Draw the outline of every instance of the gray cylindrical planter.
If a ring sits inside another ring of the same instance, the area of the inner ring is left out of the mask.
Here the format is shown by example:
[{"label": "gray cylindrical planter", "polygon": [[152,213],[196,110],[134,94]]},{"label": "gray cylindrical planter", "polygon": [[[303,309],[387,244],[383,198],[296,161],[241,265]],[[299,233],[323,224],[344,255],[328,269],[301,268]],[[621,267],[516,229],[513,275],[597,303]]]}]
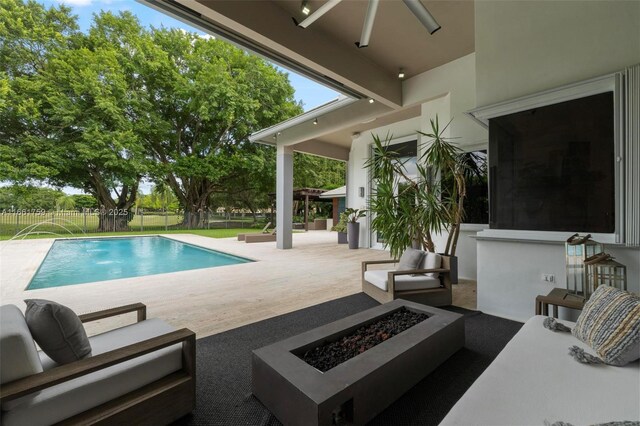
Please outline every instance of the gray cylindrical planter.
[{"label": "gray cylindrical planter", "polygon": [[338,244],[347,244],[348,241],[346,232],[338,232]]},{"label": "gray cylindrical planter", "polygon": [[449,255],[450,261],[450,275],[451,283],[454,284],[458,284],[458,258],[457,256],[453,256]]},{"label": "gray cylindrical planter", "polygon": [[359,223],[355,222],[348,222],[347,225],[348,239],[349,249],[359,249]]}]

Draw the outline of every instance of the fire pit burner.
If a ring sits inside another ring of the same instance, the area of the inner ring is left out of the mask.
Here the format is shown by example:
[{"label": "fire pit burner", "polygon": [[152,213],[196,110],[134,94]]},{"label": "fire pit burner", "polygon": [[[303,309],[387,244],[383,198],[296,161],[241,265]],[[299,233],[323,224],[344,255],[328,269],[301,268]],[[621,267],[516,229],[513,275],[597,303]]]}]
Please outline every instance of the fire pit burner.
[{"label": "fire pit burner", "polygon": [[301,357],[306,362],[320,371],[325,372],[400,333],[427,319],[427,314],[410,311],[405,306],[368,325],[360,327],[354,332],[335,341],[325,343],[305,352]]}]

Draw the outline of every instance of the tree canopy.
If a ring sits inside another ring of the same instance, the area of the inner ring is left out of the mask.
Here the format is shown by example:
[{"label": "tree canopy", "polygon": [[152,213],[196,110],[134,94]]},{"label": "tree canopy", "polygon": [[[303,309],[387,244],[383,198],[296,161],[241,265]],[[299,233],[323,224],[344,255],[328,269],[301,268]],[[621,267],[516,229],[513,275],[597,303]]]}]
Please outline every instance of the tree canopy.
[{"label": "tree canopy", "polygon": [[[263,60],[220,40],[177,29],[142,27],[135,16],[128,12],[117,14],[102,12],[94,16],[90,29],[84,33],[79,31],[76,18],[65,5],[47,8],[34,1],[0,0],[0,180],[22,183],[42,182],[57,187],[69,186],[83,190],[107,210],[126,210],[136,206],[140,182],[146,179],[171,190],[184,210],[186,223],[196,226],[202,219],[201,213],[215,203],[254,210],[268,205],[267,194],[275,189],[275,149],[248,143],[249,134],[303,112],[286,74]],[[296,186],[338,187],[344,179],[344,165],[317,157],[296,156]],[[117,226],[124,228],[131,215],[126,215]],[[114,230],[113,222],[100,225]]]}]

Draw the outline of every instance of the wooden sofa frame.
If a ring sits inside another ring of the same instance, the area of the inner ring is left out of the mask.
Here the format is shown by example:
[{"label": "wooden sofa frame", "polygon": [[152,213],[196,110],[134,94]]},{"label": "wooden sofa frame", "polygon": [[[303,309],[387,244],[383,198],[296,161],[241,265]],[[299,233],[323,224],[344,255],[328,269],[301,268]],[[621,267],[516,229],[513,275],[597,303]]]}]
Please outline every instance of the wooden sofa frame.
[{"label": "wooden sofa frame", "polygon": [[[371,261],[363,261],[361,278],[362,282],[362,291],[379,302],[386,303],[399,298],[431,306],[444,306],[452,304],[452,286],[450,274],[450,257],[446,256],[442,256],[442,267],[433,269],[395,270],[388,272],[387,287],[387,291],[381,289],[365,280],[364,276],[369,265],[375,265],[397,263],[398,259]],[[432,289],[412,290],[395,290],[395,277],[403,275],[430,273],[432,272],[440,272],[439,278],[441,282],[441,287]]]},{"label": "wooden sofa frame", "polygon": [[[195,388],[196,372],[195,353],[196,345],[195,333],[188,329],[185,328],[104,353],[54,368],[50,370],[4,384],[0,390],[0,401],[4,402],[16,399],[29,394],[144,355],[182,342],[182,369],[136,390],[60,422],[59,425],[120,424],[152,425],[167,424],[191,412],[195,407]],[[118,307],[78,316],[83,323],[132,312],[137,312],[137,322],[146,320],[146,306],[140,303]]]}]

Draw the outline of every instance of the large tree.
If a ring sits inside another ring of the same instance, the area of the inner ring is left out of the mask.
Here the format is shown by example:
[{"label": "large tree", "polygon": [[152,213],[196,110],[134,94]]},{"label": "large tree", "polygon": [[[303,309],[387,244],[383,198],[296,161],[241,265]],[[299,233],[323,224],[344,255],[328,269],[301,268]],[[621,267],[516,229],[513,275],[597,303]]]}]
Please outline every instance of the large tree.
[{"label": "large tree", "polygon": [[[132,14],[98,13],[87,33],[79,33],[75,18],[65,6],[46,8],[34,1],[0,0],[0,179],[16,182],[43,182],[56,186],[73,186],[91,194],[107,212],[129,210],[136,205],[140,180],[145,177],[172,190],[185,211],[185,224],[199,227],[212,200],[254,211],[268,204],[267,194],[275,189],[275,157],[272,149],[248,143],[248,134],[302,112],[286,74],[264,61],[222,41],[179,30],[143,28]],[[326,160],[296,155],[296,181],[298,185],[319,187],[340,185],[342,166],[327,166]],[[101,229],[125,229],[130,216],[107,215],[102,216]]]},{"label": "large tree", "polygon": [[154,75],[146,84],[148,100],[153,106],[149,122],[147,144],[158,164],[153,175],[171,187],[185,209],[185,225],[200,226],[212,195],[248,190],[250,186],[245,185],[253,167],[259,168],[265,153],[248,143],[248,136],[254,131],[274,124],[301,112],[301,107],[293,99],[294,92],[286,75],[261,59],[220,40],[182,31],[161,28],[152,30],[153,41],[166,55],[156,62],[146,64],[154,69],[146,70],[144,75]]},{"label": "large tree", "polygon": [[[145,34],[135,18],[127,13],[116,16],[106,13],[97,16],[89,34],[76,32],[75,19],[70,18],[69,9],[64,7],[46,9],[34,2],[4,1],[8,6],[2,16],[2,71],[9,87],[8,106],[0,111],[0,121],[6,120],[0,129],[3,147],[0,153],[0,177],[18,182],[31,180],[44,181],[55,186],[71,186],[82,189],[95,197],[106,214],[101,215],[100,229],[117,230],[126,229],[130,215],[122,214],[134,204],[140,179],[146,172],[147,158],[142,141],[136,127],[136,121],[145,115],[146,106],[139,95],[143,83],[133,58],[145,41]],[[44,40],[51,36],[58,42],[52,43]]]}]

